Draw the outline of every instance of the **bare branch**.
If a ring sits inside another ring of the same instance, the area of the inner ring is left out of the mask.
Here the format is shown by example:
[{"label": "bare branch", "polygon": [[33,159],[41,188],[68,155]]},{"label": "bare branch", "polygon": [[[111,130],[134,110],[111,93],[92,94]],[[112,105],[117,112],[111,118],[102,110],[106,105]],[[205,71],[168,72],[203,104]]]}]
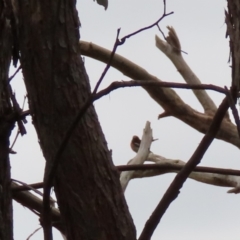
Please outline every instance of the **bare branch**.
[{"label": "bare branch", "polygon": [[31,237],[43,227],[38,227],[40,228],[35,229],[29,236],[26,240],[30,240]]},{"label": "bare branch", "polygon": [[[165,115],[172,116],[176,117],[195,129],[202,133],[206,133],[210,124],[212,120],[212,115],[203,114],[191,108],[190,106],[183,102],[181,98],[172,89],[168,89],[158,88],[150,86],[144,86],[144,88],[149,94],[158,104],[162,106],[165,111]],[[135,80],[143,80],[162,81],[154,76],[150,74],[144,69],[125,58],[117,54],[115,54],[112,62],[112,66],[120,71],[125,75]],[[103,62],[107,63],[112,52],[95,44],[81,41],[80,43],[81,53],[82,54]],[[236,126],[229,121],[224,119],[222,123],[221,128],[218,133],[216,137],[220,139],[230,143],[240,148],[240,140],[237,131]]]},{"label": "bare branch", "polygon": [[[29,192],[24,191],[26,192],[13,191],[12,193],[13,199],[25,207],[32,211],[37,215],[40,216],[42,209],[42,200],[38,197]],[[59,210],[56,208],[52,206],[51,208],[52,224],[55,228],[59,230],[62,234],[65,234],[65,231],[64,226],[61,221],[60,214]],[[21,186],[16,183],[12,182],[11,185],[12,189],[20,187]]]},{"label": "bare branch", "polygon": [[121,42],[125,42],[126,39],[131,37],[143,31],[150,29],[155,26],[159,27],[158,26],[158,24],[166,17],[173,14],[175,12],[172,12],[166,13],[166,2],[167,1],[163,0],[164,7],[164,11],[161,17],[155,22],[146,27],[144,27],[132,33],[125,36],[121,39]]},{"label": "bare branch", "polygon": [[184,183],[192,171],[193,171],[197,164],[199,164],[203,156],[207,150],[217,133],[220,127],[222,121],[229,106],[228,101],[226,97],[221,104],[215,115],[211,124],[209,130],[203,138],[198,147],[190,159],[185,165],[184,167],[177,175],[162,198],[152,214],[146,223],[144,228],[138,240],[149,240],[160,221],[165,212],[171,203],[173,201],[176,199]]},{"label": "bare branch", "polygon": [[100,91],[95,95],[94,100],[98,99],[110,93],[111,92],[120,88],[143,86],[141,87],[148,86],[158,86],[163,88],[167,88],[186,89],[198,89],[211,90],[219,93],[226,94],[227,94],[227,90],[218,86],[210,84],[187,84],[183,83],[167,82],[148,80],[131,80],[127,81],[121,80],[123,81],[117,81],[113,82],[106,88]]},{"label": "bare branch", "polygon": [[8,83],[10,83],[10,82],[17,74],[21,69],[22,69],[21,64],[14,73],[13,75],[8,78]]},{"label": "bare branch", "polygon": [[[128,165],[119,165],[115,167],[121,172],[126,171],[134,171],[134,173],[130,179],[138,178],[151,177],[160,175],[168,173],[175,173],[182,169],[185,164],[185,161],[174,159],[176,160],[166,158],[151,152],[148,156],[146,161],[154,162],[155,164]],[[194,169],[194,172],[191,173],[189,177],[197,181],[214,185],[218,186],[229,187],[237,187],[237,182],[240,182],[239,178],[240,176],[240,172],[239,170],[208,167],[199,166]],[[29,190],[43,188],[43,181],[38,183],[28,184],[21,185],[11,186],[12,192],[28,191]],[[224,182],[227,177],[222,175],[234,176],[235,180],[235,183],[228,183],[228,181]],[[205,178],[204,173],[208,173],[211,179],[207,182],[201,180],[202,177]],[[211,174],[217,174],[222,181],[215,181],[215,175]],[[192,176],[192,173],[201,173],[199,177]]]},{"label": "bare branch", "polygon": [[[169,173],[177,173],[183,168],[186,163],[182,160],[178,160],[168,159],[156,154],[150,153],[146,161],[152,161],[156,164],[129,165],[116,166],[119,171],[134,171],[133,176],[132,174],[131,179],[139,178],[152,177],[161,175]],[[229,192],[240,193],[240,171],[238,170],[217,168],[208,167],[204,167],[195,167],[194,171],[188,176],[192,179],[203,183],[221,187],[229,187],[234,188],[227,191]]]},{"label": "bare branch", "polygon": [[[179,39],[173,27],[168,26],[169,34],[166,38],[166,42],[162,40],[157,36],[155,36],[156,44],[157,48],[161,50],[172,62],[175,66],[186,82],[190,84],[200,84],[201,82],[188,65],[182,56],[181,51],[181,47]],[[216,106],[212,100],[206,92],[207,91],[201,91],[193,90],[194,93],[197,98],[203,107],[205,111],[205,113],[209,114],[213,114],[215,112],[217,108]]]},{"label": "bare branch", "polygon": [[[141,143],[138,151],[136,156],[131,160],[130,160],[128,164],[130,165],[134,165],[143,164],[146,159],[147,159],[149,152],[150,147],[152,142],[152,130],[150,127],[150,122],[147,122],[144,129]],[[124,192],[128,184],[131,179],[134,172],[132,171],[128,171],[130,172],[122,172],[122,174],[120,176],[120,180],[122,187],[122,188]]]},{"label": "bare branch", "polygon": [[97,83],[94,89],[92,94],[95,95],[97,92],[99,87],[103,80],[111,65],[112,60],[114,56],[118,46],[121,44],[118,38],[119,38],[120,30],[119,28],[117,31],[117,34],[113,49],[111,53],[111,55],[108,62]]},{"label": "bare branch", "polygon": [[[41,196],[43,196],[42,192],[41,192],[30,185],[27,184],[23,182],[18,180],[12,179],[12,181],[19,183],[23,186],[29,190],[31,190],[35,192],[37,194]],[[16,192],[16,189],[15,190]]]},{"label": "bare branch", "polygon": [[43,188],[43,182],[39,182],[39,183],[28,184],[24,185],[20,185],[16,184],[17,185],[11,185],[11,188],[12,192],[25,191],[33,189],[31,188],[38,189]]}]

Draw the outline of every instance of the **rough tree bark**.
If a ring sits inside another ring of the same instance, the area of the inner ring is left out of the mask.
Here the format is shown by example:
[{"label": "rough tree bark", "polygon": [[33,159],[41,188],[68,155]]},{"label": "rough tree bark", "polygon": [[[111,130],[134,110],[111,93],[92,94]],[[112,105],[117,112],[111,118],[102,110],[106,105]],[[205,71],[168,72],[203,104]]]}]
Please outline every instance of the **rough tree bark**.
[{"label": "rough tree bark", "polygon": [[11,58],[12,50],[12,36],[10,23],[11,17],[11,9],[5,5],[4,1],[0,0],[0,240],[9,240],[13,239],[12,214],[12,205],[10,184],[11,184],[10,170],[9,153],[9,139],[12,129],[14,125],[13,115],[8,88],[8,75]]},{"label": "rough tree bark", "polygon": [[225,12],[226,18],[227,30],[227,34],[225,35],[229,36],[230,53],[232,64],[232,86],[238,93],[240,89],[240,44],[239,40],[240,34],[240,20],[239,16],[240,12],[240,2],[237,0],[228,0],[228,13],[227,11]]},{"label": "rough tree bark", "polygon": [[[49,162],[55,154],[66,130],[90,94],[90,88],[88,79],[82,60],[78,54],[79,26],[77,13],[75,7],[75,1],[58,0],[54,1],[40,0],[32,1],[13,0],[18,11],[19,24],[18,28],[21,58],[25,83],[27,88],[30,109],[45,159]],[[59,165],[54,185],[66,234],[69,239],[136,239],[134,226],[123,197],[117,174],[112,164],[110,155],[93,106],[91,106],[81,121],[66,148]],[[12,15],[10,1],[0,0],[0,240],[13,239],[12,226],[12,211],[10,187],[9,138],[16,116],[11,105],[8,84],[8,74],[12,51],[13,40],[12,35]],[[230,38],[230,50],[232,55],[233,81],[233,86],[239,90],[239,37],[240,30],[239,17],[240,5],[238,0],[228,0],[228,12],[226,12],[226,21]]]},{"label": "rough tree bark", "polygon": [[[90,95],[90,86],[83,62],[78,53],[79,29],[79,22],[74,0],[60,0],[52,1],[46,0],[26,1],[18,0],[19,34],[19,46],[21,54],[21,61],[28,97],[31,114],[45,159],[49,162],[54,156],[66,131],[81,107]],[[100,240],[113,239],[136,239],[135,228],[126,204],[119,181],[119,176],[112,163],[110,154],[93,106],[91,106],[79,123],[60,159],[55,179],[54,186],[63,222],[66,228],[67,239],[96,239]]]}]

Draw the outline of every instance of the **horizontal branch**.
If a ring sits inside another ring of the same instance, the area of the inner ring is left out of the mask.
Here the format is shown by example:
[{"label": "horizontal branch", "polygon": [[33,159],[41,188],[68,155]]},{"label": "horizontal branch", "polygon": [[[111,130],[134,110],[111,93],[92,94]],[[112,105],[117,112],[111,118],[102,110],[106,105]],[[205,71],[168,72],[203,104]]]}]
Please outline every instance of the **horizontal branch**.
[{"label": "horizontal branch", "polygon": [[[178,171],[182,169],[184,165],[175,164],[174,162],[178,161],[179,162],[181,160],[167,160],[166,158],[166,162],[159,163],[153,164],[132,165],[119,165],[115,167],[121,172],[126,171],[138,171],[155,170],[159,170],[157,175],[161,174],[161,172],[165,173],[169,173]],[[213,173],[227,175],[240,176],[240,170],[229,169],[219,168],[207,167],[201,166],[197,166],[194,170],[194,172],[205,173]]]},{"label": "horizontal branch", "polygon": [[[185,103],[183,101],[172,89],[153,86],[142,86],[156,102],[163,107],[168,116],[173,116],[184,122],[195,129],[202,133],[207,133],[208,128],[212,121],[213,115],[209,114],[204,114],[199,112],[195,110]],[[154,76],[150,74],[144,69],[125,58],[117,54],[115,54],[113,59],[111,63],[111,66],[117,69],[127,76],[134,80],[138,79],[138,80],[162,82],[161,80]],[[88,56],[102,62],[107,63],[112,52],[103,48],[92,43],[80,41],[81,54],[87,56]],[[221,127],[216,137],[220,139],[230,143],[240,148],[240,140],[235,125],[225,118],[222,123]]]},{"label": "horizontal branch", "polygon": [[38,182],[40,183],[35,183],[31,184],[21,185],[17,184],[11,185],[11,188],[12,192],[26,191],[31,190],[32,190],[32,188],[36,189],[40,189],[43,188],[43,182]]},{"label": "horizontal branch", "polygon": [[[172,173],[178,173],[185,166],[186,162],[179,160],[168,159],[159,155],[150,152],[148,156],[146,161],[156,163],[154,164],[128,165],[117,166],[118,171],[135,171],[131,176],[132,177],[129,181],[132,179],[158,176],[163,174]],[[192,179],[203,183],[221,187],[229,187],[233,188],[229,190],[228,193],[240,193],[240,171],[238,170],[217,168],[205,167],[198,167],[198,166],[194,168],[194,171],[188,177]]]},{"label": "horizontal branch", "polygon": [[[129,165],[115,166],[120,171],[134,171],[134,174],[132,175],[132,179],[137,178],[150,177],[168,173],[173,173],[177,172],[183,168],[184,161],[178,160],[167,159],[158,155],[151,153],[149,160],[157,163],[155,164]],[[196,167],[189,177],[197,181],[204,182],[201,180],[205,179],[205,183],[211,184],[224,187],[235,187],[236,179],[239,179],[240,174],[239,170],[226,169],[206,167]],[[13,199],[39,216],[42,208],[42,199],[27,191],[33,188],[37,189],[39,188],[43,188],[43,184],[42,182],[31,184],[27,184],[23,186],[13,182],[11,183],[12,193]],[[61,222],[60,213],[58,209],[54,207],[51,208],[53,222],[53,226],[58,229],[63,235],[65,231]],[[227,192],[237,193],[235,188]],[[216,180],[214,181],[219,184],[213,184],[213,180]],[[230,179],[232,178],[228,176],[233,176],[234,178]],[[209,180],[209,182],[206,181]]]},{"label": "horizontal branch", "polygon": [[218,92],[224,94],[228,93],[225,89],[215,85],[209,84],[189,84],[183,83],[167,82],[147,80],[131,80],[127,81],[121,80],[123,81],[117,81],[113,82],[106,88],[100,91],[95,95],[94,99],[98,99],[103,96],[108,94],[111,92],[120,88],[131,87],[142,86],[140,87],[149,86],[158,86],[163,88],[167,88],[186,89],[197,89],[210,90]]},{"label": "horizontal branch", "polygon": [[[42,210],[43,204],[42,199],[27,191],[13,191],[12,194],[13,199],[25,207],[32,211],[39,216]],[[51,205],[52,224],[56,229],[58,229],[64,236],[65,231],[64,226],[61,221],[60,213],[58,209],[52,206]],[[22,186],[19,185],[19,184],[12,182],[11,184],[11,188],[13,189],[17,189]]]},{"label": "horizontal branch", "polygon": [[[119,172],[128,171],[134,171],[136,172],[132,175],[132,179],[137,178],[152,177],[164,174],[171,173],[175,173],[182,169],[185,163],[184,161],[180,160],[176,160],[168,159],[158,155],[152,153],[151,161],[154,159],[155,164],[127,165],[121,165],[115,166]],[[214,180],[215,176],[211,174],[213,174],[236,176],[240,177],[240,170],[229,169],[217,168],[209,167],[197,166],[192,173],[206,173],[211,175],[208,176],[212,176],[212,180],[206,183],[219,186],[230,187],[235,187],[235,185],[228,184],[223,182],[219,185],[215,184]],[[43,188],[43,181],[38,183],[31,184],[25,185],[12,185],[11,189],[13,193],[23,191],[28,191],[33,188],[38,189]],[[199,177],[195,177],[190,175],[190,179],[191,178],[197,181],[204,182],[200,180],[199,181]],[[226,179],[226,177],[221,175],[222,179]],[[205,176],[201,174],[200,178]],[[149,161],[149,158],[146,159]]]}]

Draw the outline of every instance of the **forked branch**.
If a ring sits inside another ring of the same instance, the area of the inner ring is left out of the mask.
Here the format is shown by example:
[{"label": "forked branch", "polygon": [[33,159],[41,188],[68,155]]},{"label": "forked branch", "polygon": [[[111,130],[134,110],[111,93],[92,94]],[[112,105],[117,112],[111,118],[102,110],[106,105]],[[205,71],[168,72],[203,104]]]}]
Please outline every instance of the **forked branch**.
[{"label": "forked branch", "polygon": [[[178,37],[174,28],[167,26],[168,30],[169,30],[167,38],[166,36],[166,41],[161,40],[157,35],[155,36],[156,44],[157,48],[163,52],[172,62],[185,81],[190,84],[201,84],[201,82],[194,72],[191,69],[185,61],[181,53],[181,46],[180,41]],[[211,115],[216,111],[217,107],[207,93],[203,90],[193,90],[194,93],[198,100],[201,104],[206,114],[211,114]]]},{"label": "forked branch", "polygon": [[[153,137],[152,139],[152,130],[150,127],[150,122],[147,122],[144,129],[143,134],[142,140],[138,151],[136,156],[131,160],[130,160],[128,164],[131,165],[143,164],[146,160],[149,154],[149,151]],[[120,180],[122,187],[122,188],[124,192],[126,188],[134,173],[134,171],[130,171],[126,172],[122,172],[120,176]]]},{"label": "forked branch", "polygon": [[[173,116],[184,122],[195,129],[202,133],[207,133],[208,128],[212,121],[212,115],[204,114],[199,112],[192,108],[183,101],[177,94],[174,90],[165,88],[149,86],[143,86],[143,87],[153,99],[164,109],[168,116]],[[152,81],[162,81],[149,73],[144,69],[125,58],[117,54],[115,54],[113,59],[111,63],[111,66],[117,69],[125,75],[135,80]],[[80,43],[81,53],[83,55],[88,56],[102,62],[107,63],[112,52],[95,44],[81,41]],[[240,140],[238,136],[237,130],[235,125],[225,118],[224,119],[220,129],[217,134],[216,138],[223,140],[232,144],[240,148]]]}]

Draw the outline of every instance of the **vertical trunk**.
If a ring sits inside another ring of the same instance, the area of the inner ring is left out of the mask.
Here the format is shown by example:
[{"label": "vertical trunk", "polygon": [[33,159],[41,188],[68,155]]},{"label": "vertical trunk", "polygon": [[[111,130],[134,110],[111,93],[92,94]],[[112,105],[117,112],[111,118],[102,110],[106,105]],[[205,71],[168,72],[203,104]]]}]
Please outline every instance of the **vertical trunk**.
[{"label": "vertical trunk", "polygon": [[12,46],[11,44],[12,40],[11,36],[10,15],[10,11],[4,3],[4,1],[0,0],[0,240],[13,240],[12,215],[12,205],[10,185],[11,181],[10,176],[9,149],[9,138],[11,131],[13,127],[13,122],[10,118],[12,112],[10,100],[8,92],[8,75],[11,58]]},{"label": "vertical trunk", "polygon": [[[25,1],[19,0],[19,38],[22,68],[27,89],[31,114],[45,158],[48,162],[55,155],[64,134],[81,107],[90,95],[89,81],[81,58],[78,54],[79,28],[79,22],[74,0],[59,0],[53,1],[45,0]],[[136,239],[135,229],[124,199],[117,174],[111,161],[111,157],[94,108],[92,105],[81,120],[66,147],[57,170],[54,186],[63,221],[66,227],[68,239],[96,240],[117,239]]]},{"label": "vertical trunk", "polygon": [[228,35],[230,39],[230,52],[232,64],[232,87],[235,92],[235,94],[240,91],[240,40],[239,42],[240,36],[240,1],[238,0],[228,0],[228,12],[226,12],[227,36]]}]

